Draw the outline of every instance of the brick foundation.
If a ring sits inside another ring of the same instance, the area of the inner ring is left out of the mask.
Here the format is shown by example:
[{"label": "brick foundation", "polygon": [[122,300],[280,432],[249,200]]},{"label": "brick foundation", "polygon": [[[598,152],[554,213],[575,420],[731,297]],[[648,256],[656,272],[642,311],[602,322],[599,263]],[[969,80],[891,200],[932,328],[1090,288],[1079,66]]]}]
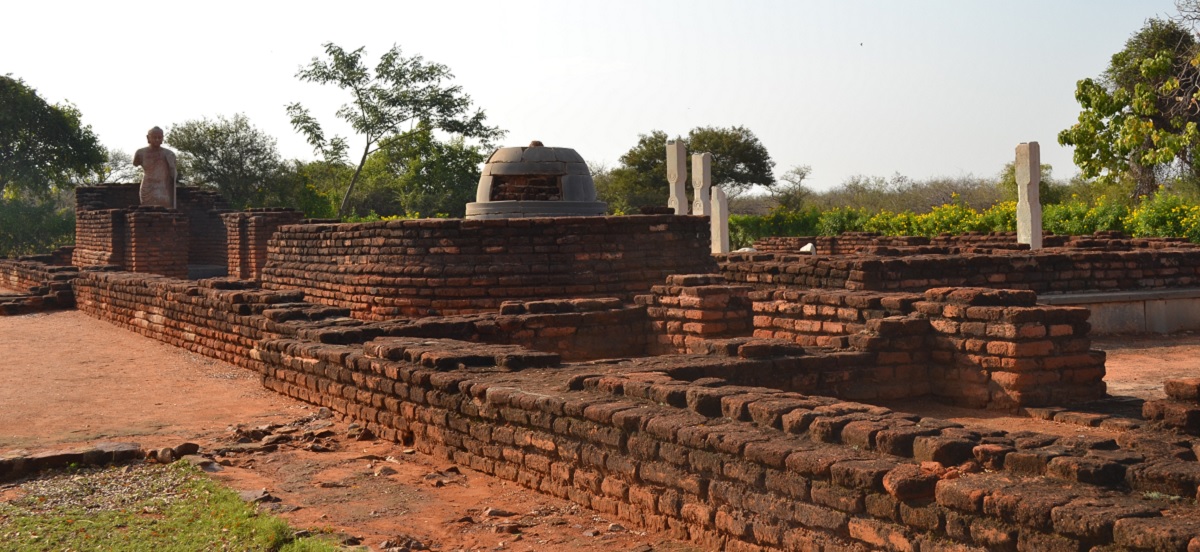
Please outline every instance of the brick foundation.
[{"label": "brick foundation", "polygon": [[[0,259],[0,315],[10,315],[23,314],[50,309],[71,308],[75,304],[71,283],[78,273],[78,269],[69,265],[72,247],[65,247],[51,254],[21,257],[16,259]],[[14,291],[10,294],[2,293],[5,289]]]},{"label": "brick foundation", "polygon": [[[866,354],[862,364],[840,372],[841,383],[811,368],[781,369],[773,382],[768,374],[754,374],[754,384],[810,393],[818,392],[856,400],[912,398],[931,394],[942,400],[968,407],[1014,410],[1026,407],[1067,404],[1098,399],[1105,395],[1103,352],[1091,350],[1087,308],[1036,305],[1033,292],[979,288],[935,288],[923,294],[814,290],[807,292],[785,290],[749,292],[749,287],[723,284],[720,275],[671,276],[666,286],[654,286],[652,295],[637,298],[647,309],[652,334],[657,340],[651,352],[700,353],[745,346],[745,341],[733,343],[724,338],[746,335],[810,347],[824,347]],[[749,375],[736,372],[721,376],[744,382]]]},{"label": "brick foundation", "polygon": [[[417,450],[559,497],[710,550],[1181,550],[1200,544],[1200,518],[1192,504],[1200,478],[1190,440],[1138,429],[1115,440],[982,430],[860,403],[749,383],[755,375],[823,373],[836,383],[843,368],[875,365],[864,351],[799,351],[770,342],[748,340],[724,355],[673,355],[598,362],[569,362],[564,351],[535,351],[512,343],[539,337],[525,330],[554,327],[595,328],[615,320],[635,321],[640,310],[606,302],[535,301],[505,305],[501,313],[369,323],[344,317],[346,310],[305,304],[298,292],[256,290],[251,283],[212,279],[198,283],[136,274],[96,272],[77,278],[79,309],[150,336],[260,371],[268,388],[340,412],[385,438],[411,444]],[[979,317],[1000,342],[1032,337],[1025,312],[1045,312],[1033,307],[995,305],[1025,298],[988,291],[935,291],[876,308],[870,300],[845,299],[884,316],[867,319],[860,336],[875,344],[904,339],[934,326],[933,304],[941,306],[941,320],[967,324]],[[570,336],[543,335],[542,347],[576,347]],[[886,309],[914,309],[931,317],[891,316]],[[784,295],[757,299],[810,303]],[[676,280],[671,283],[717,285],[708,280]],[[1180,495],[1184,501],[1153,498]]]},{"label": "brick foundation", "polygon": [[590,217],[496,220],[405,220],[360,224],[316,224],[284,226],[271,242],[262,285],[268,289],[300,289],[312,301],[351,309],[352,316],[366,320],[382,320],[404,316],[452,315],[496,310],[503,301],[588,297],[616,297],[626,301],[662,282],[669,274],[713,272],[708,222],[703,216],[659,216]]},{"label": "brick foundation", "polygon": [[251,209],[246,211],[222,214],[224,233],[228,238],[226,255],[230,277],[245,280],[260,280],[264,268],[267,262],[268,244],[273,234],[283,225],[299,223],[303,217],[303,213],[290,209]]},{"label": "brick foundation", "polygon": [[[867,232],[848,232],[835,236],[811,236],[765,237],[755,241],[752,247],[760,252],[791,254],[801,254],[801,248],[810,243],[814,244],[819,255],[875,254],[887,255],[989,253],[1005,251],[1029,250],[1028,244],[1018,244],[1016,232],[970,232],[963,234],[944,234],[930,238],[918,236],[888,236]],[[1118,232],[1097,232],[1093,235],[1073,236],[1047,234],[1043,236],[1043,246],[1049,248],[1119,250],[1142,249],[1159,249],[1169,247],[1194,247],[1184,238],[1130,238]]]},{"label": "brick foundation", "polygon": [[1040,294],[1091,291],[1126,291],[1200,286],[1200,247],[1163,247],[1123,251],[1047,249],[1035,251],[985,254],[896,256],[862,255],[815,256],[766,253],[739,253],[719,257],[721,272],[731,283],[751,285],[761,289],[783,288],[801,290],[816,288],[857,290],[922,292],[935,287],[977,287],[1030,290]]}]

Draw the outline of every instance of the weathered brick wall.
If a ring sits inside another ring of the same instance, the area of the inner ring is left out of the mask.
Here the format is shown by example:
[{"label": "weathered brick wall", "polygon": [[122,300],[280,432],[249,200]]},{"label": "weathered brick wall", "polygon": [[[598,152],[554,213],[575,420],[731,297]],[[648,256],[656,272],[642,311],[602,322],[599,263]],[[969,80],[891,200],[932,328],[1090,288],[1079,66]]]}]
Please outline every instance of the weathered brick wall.
[{"label": "weathered brick wall", "polygon": [[[228,210],[228,204],[214,191],[181,186],[177,190],[177,210],[171,211],[165,209],[140,206],[137,183],[76,188],[76,249],[73,262],[77,266],[113,266],[140,272],[148,271],[186,277],[186,265],[226,266],[226,230],[220,215]],[[170,220],[151,221],[156,217],[139,214],[156,210],[175,213],[176,217]],[[145,233],[151,228],[163,237],[184,241],[167,245],[153,235]],[[135,241],[149,248],[144,254],[139,254]],[[183,269],[179,268],[181,254]]]},{"label": "weathered brick wall", "polygon": [[913,304],[918,314],[926,318],[932,330],[927,345],[932,352],[933,365],[930,369],[930,380],[935,394],[966,406],[1011,409],[1020,407],[1064,404],[1099,399],[1105,395],[1103,352],[1091,349],[1087,319],[1090,313],[1086,308],[1036,305],[1036,295],[1029,291],[939,288],[925,292],[925,300]]},{"label": "weathered brick wall", "polygon": [[[268,388],[340,412],[388,439],[404,442],[419,450],[712,549],[741,550],[1110,550],[1185,550],[1200,530],[1200,518],[1192,504],[1200,479],[1190,440],[1132,429],[1116,440],[1088,436],[1066,437],[985,430],[851,402],[769,387],[738,385],[736,377],[823,374],[832,386],[873,365],[870,354],[852,351],[807,353],[747,340],[730,356],[663,356],[602,363],[564,364],[559,353],[505,344],[481,344],[471,336],[488,334],[496,341],[524,339],[512,334],[548,326],[548,318],[581,320],[592,315],[625,316],[638,311],[611,303],[530,302],[505,305],[506,314],[366,323],[342,317],[346,310],[300,304],[300,293],[255,290],[252,283],[223,280],[192,282],[128,273],[84,273],[77,282],[81,310],[167,342],[260,371]],[[870,319],[867,338],[904,339],[920,318],[887,317]],[[965,307],[967,319],[999,296],[946,294],[915,302]],[[1155,498],[1175,494],[1188,500]]]},{"label": "weathered brick wall", "polygon": [[649,352],[653,354],[682,353],[701,353],[708,349],[707,342],[712,339],[748,335],[751,330],[751,303],[748,296],[751,288],[747,286],[730,286],[720,274],[698,274],[694,275],[672,275],[667,277],[666,284],[653,286],[649,295],[636,296],[636,302],[647,307],[652,338]]},{"label": "weathered brick wall", "polygon": [[265,337],[295,335],[299,321],[312,322],[346,315],[345,311],[326,307],[299,304],[304,294],[293,291],[265,291],[256,289],[253,282],[219,279],[192,281],[128,272],[88,272],[82,272],[75,282],[76,308],[89,315],[160,341],[206,356],[262,372],[264,367],[253,352],[255,345]]},{"label": "weathered brick wall", "polygon": [[124,256],[126,244],[126,222],[124,209],[76,210],[76,243],[72,263],[79,267],[102,266],[124,266]]},{"label": "weathered brick wall", "polygon": [[[760,252],[797,254],[806,244],[813,243],[820,255],[875,254],[928,254],[982,253],[1006,250],[1029,250],[1028,244],[1018,244],[1016,232],[970,232],[963,234],[943,234],[930,238],[918,236],[885,236],[869,232],[848,232],[835,236],[810,236],[766,237],[755,240],[753,247]],[[1184,238],[1131,238],[1119,232],[1097,232],[1091,235],[1075,236],[1047,234],[1043,236],[1043,247],[1062,247],[1074,249],[1128,250],[1139,249],[1158,249],[1170,247],[1194,247]]]},{"label": "weathered brick wall", "polygon": [[786,290],[748,292],[749,287],[725,284],[721,275],[678,275],[669,277],[666,285],[653,287],[651,296],[638,296],[638,303],[646,305],[653,337],[652,353],[708,353],[733,346],[727,338],[751,335],[811,347],[829,347],[867,353],[869,369],[847,374],[844,385],[829,385],[821,379],[792,378],[792,369],[780,371],[779,384],[765,383],[764,374],[734,373],[724,377],[755,384],[861,400],[909,398],[928,394],[964,406],[1010,410],[1091,400],[1104,397],[1104,353],[1091,350],[1087,308],[1036,305],[1034,292],[975,288],[935,288],[923,294],[813,290],[806,292]]},{"label": "weathered brick wall", "polygon": [[[1153,439],[1132,435],[1121,448],[1113,440],[980,430],[867,405],[764,388],[716,386],[680,381],[661,372],[661,359],[634,361],[597,375],[557,366],[545,356],[520,373],[497,378],[497,358],[514,353],[461,342],[381,339],[362,347],[310,346],[290,339],[264,343],[262,355],[275,369],[264,381],[270,389],[348,414],[386,438],[411,443],[417,450],[557,496],[709,549],[742,550],[1084,550],[1088,549],[1183,550],[1200,530],[1200,519],[1189,504],[1144,498],[1146,493],[1194,495],[1200,474],[1170,453],[1136,448]],[[547,395],[537,381],[570,377],[571,392]],[[468,358],[478,369],[446,368],[467,365]]]},{"label": "weathered brick wall", "polygon": [[906,257],[876,256],[818,256],[763,253],[746,253],[718,256],[721,272],[730,282],[752,285],[761,289],[782,288],[805,290],[812,288],[922,292],[933,287],[984,287],[998,289],[1022,289],[1042,293],[1093,291],[1121,291],[1200,286],[1200,247],[1164,247],[1121,251],[1048,249],[1032,252],[950,255],[922,255]]},{"label": "weathered brick wall", "polygon": [[74,304],[74,297],[72,289],[72,281],[78,274],[78,269],[72,266],[50,264],[46,261],[61,260],[62,250],[57,254],[23,257],[16,259],[0,259],[0,290],[12,290],[15,294],[0,293],[0,315],[13,315],[58,308],[71,308]]},{"label": "weathered brick wall", "polygon": [[188,187],[178,187],[176,200],[178,210],[187,217],[189,234],[188,249],[188,264],[196,265],[227,266],[227,239],[225,222],[221,219],[222,214],[230,211],[229,203],[215,191]]},{"label": "weathered brick wall", "polygon": [[360,224],[314,224],[285,226],[271,242],[262,284],[268,289],[302,289],[310,300],[350,309],[354,318],[380,320],[404,316],[449,315],[495,310],[504,301],[583,297],[615,297],[628,301],[674,273],[713,273],[708,221],[704,216],[575,217],[498,220],[405,220]]},{"label": "weathered brick wall", "polygon": [[125,212],[126,227],[123,268],[131,272],[155,274],[186,279],[188,275],[189,241],[189,229],[187,216],[179,212],[159,207],[148,206],[130,209]]},{"label": "weathered brick wall", "polygon": [[1168,379],[1164,382],[1163,390],[1167,398],[1161,399],[1147,400],[1143,405],[1143,415],[1146,419],[1157,421],[1168,427],[1174,428],[1192,435],[1200,435],[1200,378],[1194,377]]},{"label": "weathered brick wall", "polygon": [[348,318],[348,310],[306,303],[302,292],[260,290],[256,282],[228,278],[193,281],[127,272],[86,272],[74,283],[81,311],[153,338],[221,360],[258,369],[259,363],[241,364],[250,357],[253,344],[269,336],[290,336],[318,343],[352,344],[384,336],[444,337],[498,344],[514,344],[545,352],[553,352],[567,360],[587,360],[643,355],[647,345],[645,309],[626,306],[614,298],[531,301],[506,303],[499,313],[368,323]]},{"label": "weathered brick wall", "polygon": [[903,316],[913,312],[913,304],[924,297],[919,294],[812,289],[807,291],[791,290],[761,290],[750,293],[754,314],[754,337],[785,339],[803,346],[836,347],[848,347],[848,336],[864,331],[868,320],[893,316]]},{"label": "weathered brick wall", "polygon": [[86,211],[116,209],[126,209],[140,204],[140,198],[139,194],[140,184],[107,184],[96,186],[77,187],[75,191],[76,211]]},{"label": "weathered brick wall", "polygon": [[251,209],[246,211],[225,213],[222,216],[225,229],[224,234],[227,238],[227,257],[230,277],[248,280],[260,280],[267,261],[269,240],[281,226],[298,223],[303,219],[303,214],[292,209]]}]

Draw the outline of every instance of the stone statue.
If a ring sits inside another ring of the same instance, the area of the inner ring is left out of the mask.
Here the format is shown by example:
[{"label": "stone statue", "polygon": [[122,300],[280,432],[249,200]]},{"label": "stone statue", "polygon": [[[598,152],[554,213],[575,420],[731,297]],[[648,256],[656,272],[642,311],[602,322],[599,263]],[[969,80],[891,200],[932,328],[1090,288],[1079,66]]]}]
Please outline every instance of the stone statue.
[{"label": "stone statue", "polygon": [[175,208],[175,190],[177,174],[176,169],[176,157],[174,152],[162,147],[164,135],[163,130],[156,126],[148,131],[147,138],[149,146],[137,150],[133,158],[133,165],[143,167],[144,174],[139,193],[141,205],[150,205]]}]

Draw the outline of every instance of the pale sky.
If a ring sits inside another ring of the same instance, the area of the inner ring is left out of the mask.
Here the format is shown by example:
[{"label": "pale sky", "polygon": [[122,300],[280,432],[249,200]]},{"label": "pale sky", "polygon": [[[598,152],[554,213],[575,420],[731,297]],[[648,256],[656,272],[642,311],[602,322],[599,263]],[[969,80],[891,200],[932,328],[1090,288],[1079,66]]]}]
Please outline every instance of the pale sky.
[{"label": "pale sky", "polygon": [[[811,186],[827,190],[853,175],[889,176],[896,172],[917,180],[937,176],[995,176],[1020,142],[1039,141],[1043,158],[1060,178],[1076,173],[1069,149],[1057,145],[1057,133],[1076,121],[1075,82],[1101,73],[1112,56],[1149,17],[1173,15],[1173,0],[999,1],[611,1],[538,1],[242,2],[5,2],[0,13],[0,71],[22,79],[50,102],[74,102],[104,145],[131,152],[144,145],[147,128],[243,112],[256,127],[275,137],[285,158],[313,159],[310,147],[290,126],[284,104],[301,101],[329,128],[337,129],[333,111],[349,97],[337,88],[299,82],[294,75],[331,41],[349,50],[365,45],[371,65],[395,43],[406,53],[449,66],[459,84],[487,114],[490,122],[508,131],[504,145],[525,145],[531,140],[577,149],[590,162],[614,166],[641,134],[657,129],[678,136],[697,126],[746,126],[758,136],[776,162],[777,176],[796,165],[812,165]],[[350,136],[351,152],[363,143]]]}]

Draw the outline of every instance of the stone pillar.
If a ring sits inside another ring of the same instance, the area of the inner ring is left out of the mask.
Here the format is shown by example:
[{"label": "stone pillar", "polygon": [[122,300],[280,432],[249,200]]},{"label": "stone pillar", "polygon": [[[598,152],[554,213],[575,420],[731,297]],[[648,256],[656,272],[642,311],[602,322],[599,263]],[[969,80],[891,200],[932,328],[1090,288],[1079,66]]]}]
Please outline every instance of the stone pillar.
[{"label": "stone pillar", "polygon": [[687,176],[686,157],[686,148],[683,142],[677,141],[668,141],[666,146],[667,162],[667,177],[669,185],[670,194],[668,206],[674,209],[676,215],[687,215],[689,210],[686,195],[686,180]]},{"label": "stone pillar", "polygon": [[729,215],[727,198],[725,192],[719,188],[713,188],[711,202],[711,217],[710,222],[711,226],[712,254],[724,254],[730,252],[729,224]]},{"label": "stone pillar", "polygon": [[707,216],[711,214],[710,204],[711,172],[712,154],[707,152],[692,155],[692,178],[694,197],[692,213],[696,215]]},{"label": "stone pillar", "polygon": [[1042,216],[1039,193],[1040,179],[1040,152],[1038,141],[1019,144],[1016,149],[1015,173],[1018,192],[1017,217],[1017,229],[1018,243],[1029,244],[1032,250],[1042,249]]}]

